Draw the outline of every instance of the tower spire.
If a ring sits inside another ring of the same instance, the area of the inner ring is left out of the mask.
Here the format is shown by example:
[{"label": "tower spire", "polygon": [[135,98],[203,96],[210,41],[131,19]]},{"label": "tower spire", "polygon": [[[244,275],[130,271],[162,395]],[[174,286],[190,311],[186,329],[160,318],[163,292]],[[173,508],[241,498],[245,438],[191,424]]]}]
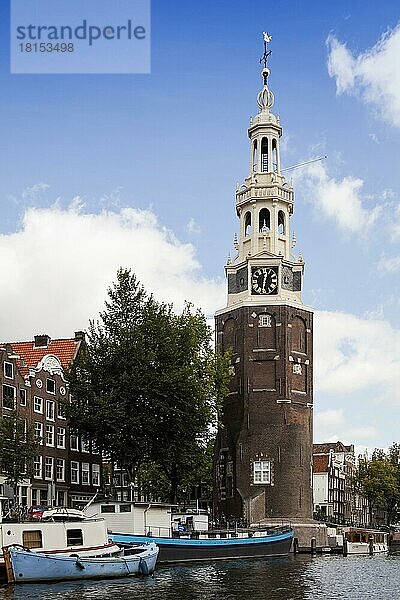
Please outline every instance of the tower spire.
[{"label": "tower spire", "polygon": [[259,62],[264,64],[261,74],[263,79],[263,88],[259,93],[257,97],[257,103],[261,111],[265,110],[268,111],[273,106],[274,102],[274,96],[273,92],[269,90],[268,85],[268,77],[270,73],[269,69],[267,66],[268,59],[271,54],[271,50],[268,50],[268,43],[272,40],[272,36],[267,33],[268,32],[263,32],[264,46],[264,53]]}]

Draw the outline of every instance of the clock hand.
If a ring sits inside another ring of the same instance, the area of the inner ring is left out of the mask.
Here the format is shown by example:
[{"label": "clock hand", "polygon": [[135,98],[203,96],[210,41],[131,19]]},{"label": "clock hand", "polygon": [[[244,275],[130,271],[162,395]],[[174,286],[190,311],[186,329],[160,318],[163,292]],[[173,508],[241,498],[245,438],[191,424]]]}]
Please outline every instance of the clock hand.
[{"label": "clock hand", "polygon": [[266,272],[264,275],[263,286],[262,286],[265,290],[265,286],[268,275]]}]

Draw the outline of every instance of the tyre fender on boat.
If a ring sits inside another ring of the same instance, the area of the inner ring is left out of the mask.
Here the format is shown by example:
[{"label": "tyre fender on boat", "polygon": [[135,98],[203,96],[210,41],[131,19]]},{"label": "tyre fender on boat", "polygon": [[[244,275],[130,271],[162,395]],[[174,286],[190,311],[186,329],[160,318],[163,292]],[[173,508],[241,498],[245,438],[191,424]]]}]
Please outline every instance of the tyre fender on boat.
[{"label": "tyre fender on boat", "polygon": [[150,573],[148,565],[146,561],[146,560],[141,557],[139,561],[139,570],[142,575],[149,575]]}]

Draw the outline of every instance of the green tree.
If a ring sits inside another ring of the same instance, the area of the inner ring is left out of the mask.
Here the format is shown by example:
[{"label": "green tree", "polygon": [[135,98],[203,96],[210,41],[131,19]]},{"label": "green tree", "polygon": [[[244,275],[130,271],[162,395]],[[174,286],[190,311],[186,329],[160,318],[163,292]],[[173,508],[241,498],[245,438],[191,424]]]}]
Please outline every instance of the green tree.
[{"label": "green tree", "polygon": [[6,416],[0,417],[0,472],[6,476],[6,483],[13,488],[14,498],[17,496],[17,489],[19,484],[25,479],[32,475],[34,457],[38,454],[39,448],[39,442],[35,437],[33,426],[28,426],[25,419],[21,417],[15,409]]},{"label": "green tree", "polygon": [[359,459],[359,463],[355,478],[355,490],[362,494],[368,499],[369,509],[369,525],[373,527],[373,508],[380,508],[386,511],[387,518],[387,524],[391,523],[397,516],[400,498],[400,481],[399,464],[395,462],[395,456],[396,452],[394,444],[387,454],[382,450],[376,449],[370,459],[366,456]]},{"label": "green tree", "polygon": [[153,463],[164,472],[169,482],[171,502],[177,500],[180,483],[191,468],[191,457],[207,436],[210,425],[215,421],[217,410],[227,390],[229,357],[215,354],[212,343],[212,334],[203,314],[187,304],[180,314],[175,314],[170,305],[157,302],[144,289],[130,270],[119,269],[117,280],[108,291],[108,298],[105,311],[101,313],[99,321],[90,323],[86,349],[73,365],[68,374],[71,392],[74,399],[69,408],[70,425],[94,439],[99,448],[108,453],[128,474],[129,481],[134,481],[139,466]]}]

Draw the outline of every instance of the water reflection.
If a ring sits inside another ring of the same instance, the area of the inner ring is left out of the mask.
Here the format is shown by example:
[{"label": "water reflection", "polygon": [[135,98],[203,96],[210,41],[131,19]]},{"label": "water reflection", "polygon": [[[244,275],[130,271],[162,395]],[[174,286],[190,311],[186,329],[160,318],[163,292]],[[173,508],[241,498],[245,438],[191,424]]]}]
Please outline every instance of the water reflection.
[{"label": "water reflection", "polygon": [[140,600],[311,600],[336,600],[346,598],[353,600],[389,600],[400,598],[400,582],[398,575],[400,555],[386,557],[356,557],[326,556],[314,558],[306,556],[275,558],[265,560],[227,561],[211,563],[202,563],[171,567],[159,567],[154,578],[113,580],[89,582],[73,582],[61,584],[22,585],[14,588],[3,586],[0,590],[0,600],[106,600],[124,600],[135,597]]}]

